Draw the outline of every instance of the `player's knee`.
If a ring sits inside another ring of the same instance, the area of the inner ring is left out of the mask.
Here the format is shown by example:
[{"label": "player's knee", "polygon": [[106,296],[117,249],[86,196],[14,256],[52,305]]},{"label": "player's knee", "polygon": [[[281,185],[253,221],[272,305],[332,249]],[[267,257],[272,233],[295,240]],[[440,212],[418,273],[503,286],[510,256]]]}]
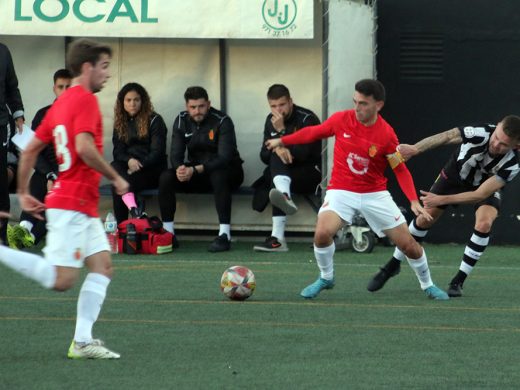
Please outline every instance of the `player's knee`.
[{"label": "player's knee", "polygon": [[421,257],[423,251],[421,246],[414,239],[410,237],[411,239],[405,241],[401,243],[400,242],[399,248],[408,258],[415,259]]},{"label": "player's knee", "polygon": [[58,276],[55,283],[54,288],[54,290],[61,292],[63,292],[67,291],[72,288],[75,284],[77,279],[73,276]]},{"label": "player's knee", "polygon": [[493,224],[493,220],[489,219],[490,220],[485,220],[477,221],[475,225],[475,230],[482,233],[489,233],[491,230]]},{"label": "player's knee", "polygon": [[113,275],[113,268],[111,264],[107,264],[100,267],[99,268],[91,269],[91,272],[98,273],[105,276],[110,279],[112,279]]},{"label": "player's knee", "polygon": [[333,235],[329,232],[327,230],[319,229],[315,231],[314,240],[314,244],[318,247],[326,247],[332,244],[333,240]]}]

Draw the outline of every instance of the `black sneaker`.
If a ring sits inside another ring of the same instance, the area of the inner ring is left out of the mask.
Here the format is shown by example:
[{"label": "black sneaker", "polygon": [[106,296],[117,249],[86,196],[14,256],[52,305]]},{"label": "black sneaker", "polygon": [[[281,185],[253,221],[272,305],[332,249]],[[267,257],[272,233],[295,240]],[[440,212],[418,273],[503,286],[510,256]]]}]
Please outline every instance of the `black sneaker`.
[{"label": "black sneaker", "polygon": [[272,236],[268,237],[265,241],[260,244],[255,245],[253,248],[255,251],[272,252],[286,252],[289,250],[285,241],[279,241],[276,237]]},{"label": "black sneaker", "polygon": [[172,248],[174,249],[178,249],[180,246],[179,241],[176,235],[174,233],[172,240]]},{"label": "black sneaker", "polygon": [[451,282],[453,283],[450,283],[447,292],[449,297],[461,297],[462,295],[462,290],[463,286],[462,283],[454,282],[456,283]]},{"label": "black sneaker", "polygon": [[129,211],[129,213],[132,219],[140,218],[141,214],[140,214],[138,209],[134,207],[132,207]]},{"label": "black sneaker", "polygon": [[213,242],[209,245],[208,251],[211,252],[219,252],[226,251],[230,250],[231,244],[230,240],[229,240],[227,235],[224,233],[219,236],[215,238]]},{"label": "black sneaker", "polygon": [[374,276],[369,282],[367,286],[367,290],[373,292],[380,290],[390,278],[399,274],[400,272],[400,263],[399,266],[392,271],[388,271],[386,267],[380,268],[380,271],[376,274]]}]

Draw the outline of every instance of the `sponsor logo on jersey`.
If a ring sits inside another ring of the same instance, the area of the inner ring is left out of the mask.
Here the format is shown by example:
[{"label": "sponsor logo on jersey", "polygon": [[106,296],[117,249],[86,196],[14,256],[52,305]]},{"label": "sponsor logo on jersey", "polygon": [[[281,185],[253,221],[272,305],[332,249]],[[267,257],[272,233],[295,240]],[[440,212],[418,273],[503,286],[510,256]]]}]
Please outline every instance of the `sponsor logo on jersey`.
[{"label": "sponsor logo on jersey", "polygon": [[360,156],[356,154],[351,152],[348,156],[346,161],[347,161],[348,166],[352,172],[356,174],[361,175],[365,174],[368,170],[369,164],[369,159]]}]

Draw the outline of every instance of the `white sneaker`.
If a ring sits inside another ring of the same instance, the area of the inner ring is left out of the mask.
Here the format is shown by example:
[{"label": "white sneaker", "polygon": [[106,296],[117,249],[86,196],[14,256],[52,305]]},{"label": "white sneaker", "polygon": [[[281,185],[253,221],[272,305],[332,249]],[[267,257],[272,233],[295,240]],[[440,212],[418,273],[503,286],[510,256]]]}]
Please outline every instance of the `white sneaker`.
[{"label": "white sneaker", "polygon": [[298,209],[294,202],[292,200],[286,193],[282,193],[279,189],[274,188],[269,191],[269,197],[271,204],[277,207],[283,211],[287,215],[292,215],[296,213]]},{"label": "white sneaker", "polygon": [[114,352],[105,347],[103,341],[98,339],[94,339],[88,344],[72,342],[69,348],[67,356],[70,359],[120,359],[120,354]]}]

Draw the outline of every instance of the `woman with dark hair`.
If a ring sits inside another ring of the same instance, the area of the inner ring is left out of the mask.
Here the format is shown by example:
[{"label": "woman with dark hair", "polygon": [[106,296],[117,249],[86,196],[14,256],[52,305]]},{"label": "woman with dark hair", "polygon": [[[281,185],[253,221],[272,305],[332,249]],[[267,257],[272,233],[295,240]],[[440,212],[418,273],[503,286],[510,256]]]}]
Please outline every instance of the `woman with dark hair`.
[{"label": "woman with dark hair", "polygon": [[137,83],[128,83],[119,91],[114,110],[113,154],[114,160],[112,164],[116,171],[128,181],[130,185],[129,192],[121,196],[113,191],[113,203],[116,220],[120,223],[128,218],[128,211],[132,217],[139,217],[143,210],[138,210],[134,194],[145,189],[157,188],[160,173],[167,168],[166,143],[167,129],[163,119],[159,114],[155,113],[148,93],[144,87]]}]

